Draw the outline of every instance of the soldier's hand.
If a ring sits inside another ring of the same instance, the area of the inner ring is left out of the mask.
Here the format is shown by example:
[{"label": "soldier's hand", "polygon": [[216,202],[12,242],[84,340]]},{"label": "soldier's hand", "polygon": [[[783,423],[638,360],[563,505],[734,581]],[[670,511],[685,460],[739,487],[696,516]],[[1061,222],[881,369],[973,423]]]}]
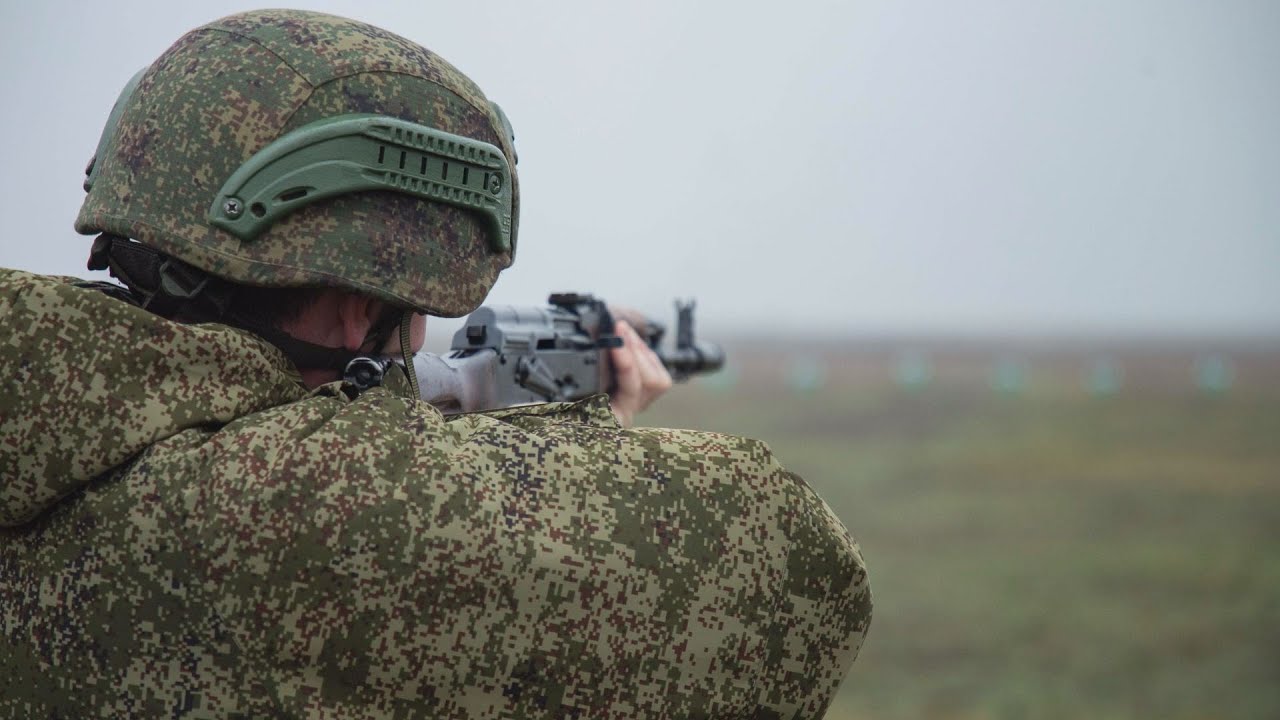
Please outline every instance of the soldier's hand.
[{"label": "soldier's hand", "polygon": [[626,428],[633,425],[635,415],[646,408],[672,386],[672,378],[660,359],[633,328],[631,324],[619,319],[615,324],[615,333],[623,339],[623,346],[611,349],[611,359],[615,376],[616,387],[611,396],[611,408],[621,424]]}]

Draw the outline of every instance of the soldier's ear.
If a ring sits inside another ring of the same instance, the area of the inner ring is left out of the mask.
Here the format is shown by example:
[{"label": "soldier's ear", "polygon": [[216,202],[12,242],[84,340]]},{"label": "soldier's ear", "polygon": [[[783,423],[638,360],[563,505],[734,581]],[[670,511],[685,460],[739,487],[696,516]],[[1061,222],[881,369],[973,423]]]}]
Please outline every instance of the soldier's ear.
[{"label": "soldier's ear", "polygon": [[383,312],[384,304],[380,301],[367,296],[350,293],[344,293],[337,306],[339,319],[341,323],[343,348],[353,352],[359,352],[368,337],[369,332]]}]

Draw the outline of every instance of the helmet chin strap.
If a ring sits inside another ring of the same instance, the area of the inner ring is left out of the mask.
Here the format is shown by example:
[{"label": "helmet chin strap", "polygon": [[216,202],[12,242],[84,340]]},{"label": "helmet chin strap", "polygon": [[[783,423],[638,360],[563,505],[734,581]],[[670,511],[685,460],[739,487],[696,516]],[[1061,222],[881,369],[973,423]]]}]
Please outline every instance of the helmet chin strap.
[{"label": "helmet chin strap", "polygon": [[251,332],[277,348],[299,369],[335,370],[341,375],[353,359],[365,356],[380,356],[395,328],[396,312],[389,312],[390,322],[383,320],[371,328],[362,345],[374,348],[369,351],[352,351],[345,348],[325,346],[300,339],[274,326],[261,323],[253,318],[236,313],[228,313],[219,319],[188,315],[195,322],[218,322],[228,324]]},{"label": "helmet chin strap", "polygon": [[418,386],[415,375],[408,369],[411,365],[408,352],[411,343],[409,334],[412,312],[388,308],[368,330],[360,346],[370,350],[351,350],[318,345],[295,337],[278,328],[262,324],[237,314],[228,314],[225,320],[259,335],[282,351],[299,369],[337,370],[340,374],[344,374],[353,360],[362,357],[378,358],[386,356],[385,349],[390,343],[396,328],[400,327],[400,343],[414,396],[418,397]]},{"label": "helmet chin strap", "polygon": [[389,307],[370,327],[360,347],[372,348],[365,352],[318,345],[295,337],[278,328],[230,309],[235,286],[141,244],[104,233],[95,242],[88,267],[94,270],[108,270],[135,293],[141,306],[165,317],[180,317],[192,322],[214,322],[231,324],[256,334],[280,350],[297,368],[344,371],[353,359],[364,356],[382,356],[398,325],[401,350],[410,385],[415,397],[419,397],[419,387],[411,360],[411,328],[413,312]]},{"label": "helmet chin strap", "polygon": [[421,394],[412,358],[411,345],[411,325],[414,314],[411,310],[406,310],[401,313],[400,324],[400,341],[401,351],[405,372],[408,378],[413,397],[420,398]]}]

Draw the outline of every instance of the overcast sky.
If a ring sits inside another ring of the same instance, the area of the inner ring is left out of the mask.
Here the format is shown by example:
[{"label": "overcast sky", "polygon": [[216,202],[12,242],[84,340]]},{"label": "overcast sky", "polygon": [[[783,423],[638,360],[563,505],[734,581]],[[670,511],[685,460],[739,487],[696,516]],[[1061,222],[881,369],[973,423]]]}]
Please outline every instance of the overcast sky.
[{"label": "overcast sky", "polygon": [[[1191,333],[1280,335],[1280,2],[1210,0],[751,2],[416,2],[309,2],[305,7],[366,20],[414,39],[450,59],[507,110],[516,130],[523,195],[519,258],[490,295],[494,302],[532,304],[558,289],[584,289],[664,315],[673,296],[697,295],[704,325],[726,331],[741,327],[828,328],[840,333]],[[186,30],[253,3],[0,2],[3,63],[2,210],[7,218],[0,265],[82,276],[89,242],[72,231],[84,167],[120,87]]]}]

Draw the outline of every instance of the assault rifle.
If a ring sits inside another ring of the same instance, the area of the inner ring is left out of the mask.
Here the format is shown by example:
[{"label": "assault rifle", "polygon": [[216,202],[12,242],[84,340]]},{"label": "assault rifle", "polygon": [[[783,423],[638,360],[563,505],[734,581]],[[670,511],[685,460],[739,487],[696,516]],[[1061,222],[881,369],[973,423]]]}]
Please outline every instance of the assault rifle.
[{"label": "assault rifle", "polygon": [[[451,350],[442,356],[420,352],[413,360],[422,398],[447,413],[470,412],[533,403],[576,400],[614,389],[608,349],[622,345],[622,339],[614,333],[614,318],[605,302],[587,294],[563,293],[550,295],[548,307],[483,306],[472,313],[453,337]],[[674,349],[660,347],[667,327],[653,320],[633,324],[639,334],[656,353],[676,381],[721,369],[725,356],[719,345],[695,341],[693,325],[694,302],[678,302]]]}]

